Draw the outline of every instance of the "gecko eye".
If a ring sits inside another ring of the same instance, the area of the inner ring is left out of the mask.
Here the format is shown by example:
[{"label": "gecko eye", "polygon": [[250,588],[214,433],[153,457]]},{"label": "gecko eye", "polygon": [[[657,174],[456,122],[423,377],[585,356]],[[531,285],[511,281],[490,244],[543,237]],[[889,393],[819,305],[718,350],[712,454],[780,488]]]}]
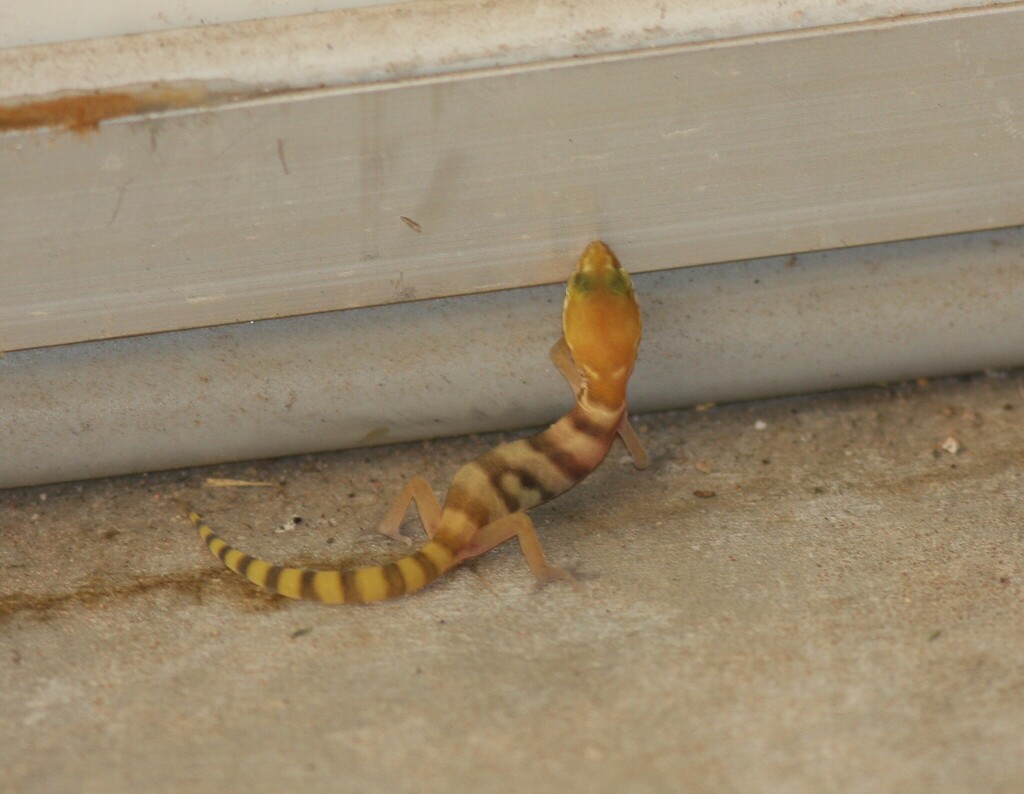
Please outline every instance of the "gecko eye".
[{"label": "gecko eye", "polygon": [[614,293],[622,295],[628,295],[632,293],[633,288],[629,275],[619,266],[616,270],[610,271],[607,277],[607,286]]},{"label": "gecko eye", "polygon": [[588,274],[576,272],[570,279],[570,289],[573,293],[582,294],[586,294],[593,290],[594,286],[593,278]]}]

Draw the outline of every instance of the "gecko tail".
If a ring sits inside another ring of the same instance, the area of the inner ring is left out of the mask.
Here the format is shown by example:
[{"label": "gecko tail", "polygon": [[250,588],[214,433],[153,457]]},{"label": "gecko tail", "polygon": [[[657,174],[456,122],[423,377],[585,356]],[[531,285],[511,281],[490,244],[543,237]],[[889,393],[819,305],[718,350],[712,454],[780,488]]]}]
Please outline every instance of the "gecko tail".
[{"label": "gecko tail", "polygon": [[381,565],[344,570],[321,570],[280,566],[253,557],[231,546],[213,531],[195,510],[188,509],[189,517],[213,555],[223,562],[226,567],[264,589],[287,597],[335,604],[348,603],[367,603],[381,601],[416,592],[430,583],[456,563],[456,552],[437,540],[431,540],[414,553],[395,561]]}]

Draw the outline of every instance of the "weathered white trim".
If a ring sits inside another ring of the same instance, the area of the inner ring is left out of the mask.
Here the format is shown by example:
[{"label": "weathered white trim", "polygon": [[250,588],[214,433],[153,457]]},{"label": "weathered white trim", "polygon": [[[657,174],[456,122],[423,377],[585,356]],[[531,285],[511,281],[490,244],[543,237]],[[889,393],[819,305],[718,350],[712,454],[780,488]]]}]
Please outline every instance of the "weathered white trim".
[{"label": "weathered white trim", "polygon": [[[0,50],[0,97],[53,94],[70,90],[111,90],[127,84],[188,81],[229,81],[255,87],[307,88],[453,73],[476,68],[520,65],[561,58],[602,54],[908,17],[1021,4],[1007,0],[863,0],[848,3],[812,0],[536,0],[417,0],[412,2],[168,30],[152,29],[196,24],[196,18],[169,10],[147,24],[140,16],[108,28],[95,11],[95,4],[76,2],[65,17],[67,34],[83,41]],[[217,18],[216,2],[201,18]],[[97,38],[148,29],[154,32]],[[0,47],[19,43],[9,37]],[[75,20],[75,10],[89,18]],[[8,37],[16,27],[8,22]],[[32,3],[39,9],[52,4]]]},{"label": "weathered white trim", "polygon": [[8,350],[561,281],[562,263],[593,237],[605,237],[636,272],[1018,224],[1024,217],[1024,6],[889,23],[619,54],[379,84],[327,89],[101,121],[97,132],[31,129],[0,135],[0,349]]}]

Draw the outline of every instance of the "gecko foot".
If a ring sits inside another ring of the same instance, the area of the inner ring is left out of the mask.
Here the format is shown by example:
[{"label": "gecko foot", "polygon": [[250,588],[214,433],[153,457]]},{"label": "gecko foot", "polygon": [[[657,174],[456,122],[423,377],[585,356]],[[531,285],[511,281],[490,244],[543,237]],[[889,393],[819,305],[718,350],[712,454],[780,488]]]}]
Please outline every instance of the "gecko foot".
[{"label": "gecko foot", "polygon": [[413,542],[412,538],[405,535],[398,528],[382,527],[378,527],[377,531],[378,533],[398,542],[402,543],[407,546],[411,546]]},{"label": "gecko foot", "polygon": [[553,582],[562,581],[568,582],[577,592],[580,588],[580,578],[571,570],[554,566],[546,565],[542,568],[534,568],[533,572],[537,580],[537,591]]}]

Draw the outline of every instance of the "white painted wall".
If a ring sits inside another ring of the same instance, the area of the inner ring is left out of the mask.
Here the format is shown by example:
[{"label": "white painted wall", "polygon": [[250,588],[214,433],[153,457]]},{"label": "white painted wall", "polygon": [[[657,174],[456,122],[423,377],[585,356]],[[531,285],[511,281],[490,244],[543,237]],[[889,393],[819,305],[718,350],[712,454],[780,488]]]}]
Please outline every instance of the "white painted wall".
[{"label": "white painted wall", "polygon": [[[566,409],[570,391],[548,360],[547,350],[557,337],[563,287],[553,286],[9,353],[0,359],[0,488],[545,424]],[[638,275],[635,281],[644,316],[644,340],[629,392],[632,409],[646,411],[1022,365],[1024,361],[1024,283],[1019,274],[1024,251],[1024,228]],[[575,250],[560,262],[563,273],[571,268]]]}]

